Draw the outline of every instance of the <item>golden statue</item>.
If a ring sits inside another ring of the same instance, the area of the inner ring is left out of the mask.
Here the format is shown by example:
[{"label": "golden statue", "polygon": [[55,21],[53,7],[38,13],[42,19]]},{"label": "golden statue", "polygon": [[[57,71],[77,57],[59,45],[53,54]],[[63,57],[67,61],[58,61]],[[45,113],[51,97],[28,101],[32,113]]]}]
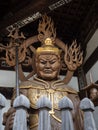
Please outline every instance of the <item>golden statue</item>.
[{"label": "golden statue", "polygon": [[[75,40],[69,49],[63,42],[56,38],[56,31],[54,28],[53,22],[52,22],[51,18],[49,18],[45,14],[39,24],[38,32],[39,32],[38,36],[39,37],[35,36],[26,40],[25,40],[22,47],[30,47],[34,54],[33,66],[35,72],[32,74],[26,77],[23,75],[21,66],[21,62],[19,62],[20,64],[19,73],[20,79],[22,82],[20,84],[20,93],[21,93],[28,97],[30,101],[30,110],[28,110],[28,122],[29,130],[37,130],[38,124],[38,110],[36,106],[36,103],[40,97],[44,95],[48,97],[51,100],[52,104],[52,108],[50,112],[49,111],[51,118],[51,130],[61,130],[61,120],[60,111],[58,107],[58,103],[62,97],[63,98],[65,96],[69,97],[72,101],[74,105],[74,109],[72,110],[72,114],[74,125],[74,130],[83,130],[83,116],[81,111],[79,108],[79,104],[80,102],[79,97],[77,91],[69,87],[67,84],[70,80],[74,72],[82,63],[83,57],[82,59],[82,54],[80,51],[80,47],[77,47],[76,41]],[[12,128],[15,109],[13,107],[8,110],[8,112],[4,114],[4,118],[3,123],[5,126],[5,130],[11,130]],[[60,75],[61,63],[61,55],[62,51],[65,53],[64,60],[68,70],[67,71],[66,77],[62,80],[60,78],[59,73]],[[31,44],[36,41],[40,41],[42,44],[42,46],[35,49],[34,48]],[[12,104],[15,97],[15,92],[14,90],[12,101]],[[33,75],[33,79],[32,80],[28,79]],[[10,61],[11,60],[7,61],[10,62]]]}]

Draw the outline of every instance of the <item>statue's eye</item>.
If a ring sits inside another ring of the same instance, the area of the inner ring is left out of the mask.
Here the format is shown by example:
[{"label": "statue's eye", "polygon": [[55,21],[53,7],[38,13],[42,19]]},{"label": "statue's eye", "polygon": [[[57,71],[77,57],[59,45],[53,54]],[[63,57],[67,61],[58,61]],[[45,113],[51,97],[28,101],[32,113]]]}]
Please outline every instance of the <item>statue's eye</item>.
[{"label": "statue's eye", "polygon": [[57,60],[54,60],[50,61],[50,64],[54,64],[56,61]]},{"label": "statue's eye", "polygon": [[42,64],[46,64],[46,61],[40,60],[41,65]]}]

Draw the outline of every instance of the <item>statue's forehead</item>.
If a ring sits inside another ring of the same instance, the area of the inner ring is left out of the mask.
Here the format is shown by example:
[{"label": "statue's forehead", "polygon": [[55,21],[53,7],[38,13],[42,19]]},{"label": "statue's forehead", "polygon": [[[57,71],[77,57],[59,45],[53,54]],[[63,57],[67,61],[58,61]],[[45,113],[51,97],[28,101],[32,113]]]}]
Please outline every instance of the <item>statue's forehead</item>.
[{"label": "statue's forehead", "polygon": [[43,54],[39,56],[39,59],[43,59],[50,60],[56,58],[57,59],[58,58],[57,55],[53,54]]}]

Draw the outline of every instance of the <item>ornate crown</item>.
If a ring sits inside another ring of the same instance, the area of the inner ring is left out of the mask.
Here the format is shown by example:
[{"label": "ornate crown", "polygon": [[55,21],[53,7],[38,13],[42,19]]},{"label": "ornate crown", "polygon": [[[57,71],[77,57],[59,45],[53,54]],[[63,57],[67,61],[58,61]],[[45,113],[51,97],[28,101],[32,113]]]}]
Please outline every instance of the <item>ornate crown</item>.
[{"label": "ornate crown", "polygon": [[36,53],[37,54],[44,53],[48,52],[46,53],[50,52],[48,53],[52,52],[50,53],[56,53],[54,54],[60,55],[60,51],[61,52],[59,48],[54,45],[55,43],[56,33],[56,29],[54,28],[54,24],[50,17],[46,16],[48,15],[44,15],[43,14],[42,19],[39,23],[38,32],[39,32],[38,37],[39,40],[42,44],[42,46],[37,48]]}]

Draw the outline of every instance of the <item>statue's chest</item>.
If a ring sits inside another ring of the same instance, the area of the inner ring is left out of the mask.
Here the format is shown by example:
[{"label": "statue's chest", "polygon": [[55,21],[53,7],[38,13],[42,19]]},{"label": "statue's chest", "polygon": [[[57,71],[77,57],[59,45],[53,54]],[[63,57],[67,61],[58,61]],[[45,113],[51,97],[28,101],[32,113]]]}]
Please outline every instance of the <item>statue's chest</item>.
[{"label": "statue's chest", "polygon": [[53,106],[53,108],[58,109],[58,103],[62,97],[63,98],[66,94],[67,96],[67,92],[63,91],[65,92],[62,91],[50,89],[46,89],[34,88],[30,88],[28,91],[28,97],[30,101],[31,105],[32,108],[36,109],[36,105],[39,98],[43,96],[45,96],[50,99],[51,102]]}]

